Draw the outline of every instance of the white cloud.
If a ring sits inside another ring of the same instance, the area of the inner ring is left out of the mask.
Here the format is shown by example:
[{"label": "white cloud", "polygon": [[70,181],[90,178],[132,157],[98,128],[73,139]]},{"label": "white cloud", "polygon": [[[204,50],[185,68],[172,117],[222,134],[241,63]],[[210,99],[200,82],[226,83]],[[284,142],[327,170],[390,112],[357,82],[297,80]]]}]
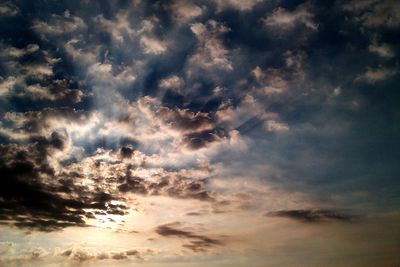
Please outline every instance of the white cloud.
[{"label": "white cloud", "polygon": [[318,29],[318,25],[313,21],[313,14],[309,10],[308,6],[303,4],[299,6],[293,11],[289,11],[283,8],[279,7],[274,10],[272,14],[262,19],[266,26],[273,27],[277,27],[284,30],[289,30],[293,28],[297,25],[302,24],[308,28],[314,31]]},{"label": "white cloud", "polygon": [[179,91],[183,85],[184,83],[183,79],[178,76],[174,75],[173,75],[161,80],[160,79],[159,86],[160,88],[169,89],[173,89]]},{"label": "white cloud", "polygon": [[221,69],[228,70],[232,70],[233,68],[232,64],[229,58],[229,51],[224,45],[219,37],[226,32],[231,30],[224,25],[213,20],[209,20],[206,24],[200,23],[195,23],[191,25],[190,30],[195,34],[197,38],[199,43],[199,47],[195,54],[189,59],[190,63],[201,67],[205,69],[215,66]]},{"label": "white cloud", "polygon": [[175,1],[171,6],[174,17],[176,20],[182,23],[188,22],[192,20],[197,17],[201,16],[203,13],[204,7],[201,7],[195,4],[190,1],[182,0],[178,0],[180,1]]},{"label": "white cloud", "polygon": [[142,36],[140,39],[140,43],[146,54],[153,54],[158,55],[163,53],[167,50],[167,46],[165,42],[160,40],[153,37],[147,36]]},{"label": "white cloud", "polygon": [[36,64],[38,65],[33,65],[25,67],[25,69],[29,75],[34,76],[49,76],[53,74],[53,68],[52,64]]}]

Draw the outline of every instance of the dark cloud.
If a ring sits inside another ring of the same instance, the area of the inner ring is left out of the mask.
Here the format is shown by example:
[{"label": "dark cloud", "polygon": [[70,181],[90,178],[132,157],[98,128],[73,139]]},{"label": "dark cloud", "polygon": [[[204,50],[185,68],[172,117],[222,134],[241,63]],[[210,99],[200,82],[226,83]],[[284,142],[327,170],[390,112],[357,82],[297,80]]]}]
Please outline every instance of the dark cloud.
[{"label": "dark cloud", "polygon": [[134,151],[134,148],[131,146],[124,146],[120,149],[120,153],[123,158],[130,158],[132,155]]},{"label": "dark cloud", "polygon": [[211,118],[209,114],[199,112],[195,113],[188,110],[183,110],[176,108],[171,109],[166,107],[162,107],[156,111],[156,115],[163,120],[164,123],[170,127],[185,131],[193,131],[206,128],[210,128],[213,124],[213,120]]},{"label": "dark cloud", "polygon": [[173,237],[182,239],[185,241],[189,241],[189,244],[184,244],[183,247],[191,250],[195,252],[203,252],[214,247],[223,245],[223,241],[219,239],[210,237],[193,232],[188,230],[180,229],[180,223],[172,223],[158,226],[155,231],[162,236],[169,237]]},{"label": "dark cloud", "polygon": [[183,141],[184,145],[188,147],[189,149],[193,150],[197,150],[206,147],[210,144],[214,142],[217,142],[221,140],[225,137],[227,137],[226,133],[227,132],[222,129],[215,129],[211,130],[206,130],[199,132],[193,132],[185,135]]},{"label": "dark cloud", "polygon": [[208,189],[207,184],[207,180],[195,179],[179,176],[175,174],[168,175],[168,172],[165,172],[165,176],[158,178],[158,181],[151,181],[138,177],[133,177],[128,174],[124,177],[120,177],[118,180],[122,182],[118,187],[119,191],[124,193],[129,192],[146,195],[166,195],[174,198],[191,199],[196,199],[204,201],[214,201],[213,192]]},{"label": "dark cloud", "polygon": [[198,212],[189,212],[184,215],[191,216],[201,216],[205,214],[206,213]]},{"label": "dark cloud", "polygon": [[69,226],[87,226],[85,220],[89,218],[93,218],[93,213],[84,210],[103,211],[110,214],[117,214],[122,215],[126,213],[127,208],[123,205],[115,205],[110,203],[114,198],[107,193],[91,191],[85,187],[75,185],[71,177],[64,177],[57,182],[57,178],[54,170],[47,161],[46,153],[43,156],[43,150],[46,151],[45,147],[50,145],[58,149],[62,148],[62,144],[57,134],[52,134],[50,141],[46,140],[41,140],[33,145],[28,147],[0,145],[1,156],[0,157],[0,172],[2,176],[0,183],[0,207],[1,221],[22,228],[30,228],[42,231],[51,231],[60,230]]},{"label": "dark cloud", "polygon": [[29,139],[33,144],[35,149],[43,156],[45,156],[50,153],[52,153],[52,149],[63,150],[66,148],[66,144],[68,141],[68,133],[66,132],[61,132],[53,131],[48,138],[47,138],[43,136],[33,136]]},{"label": "dark cloud", "polygon": [[279,210],[281,211],[270,212],[266,214],[266,216],[283,217],[309,223],[315,223],[327,221],[336,221],[347,222],[351,221],[356,218],[356,216],[338,211],[332,210]]}]

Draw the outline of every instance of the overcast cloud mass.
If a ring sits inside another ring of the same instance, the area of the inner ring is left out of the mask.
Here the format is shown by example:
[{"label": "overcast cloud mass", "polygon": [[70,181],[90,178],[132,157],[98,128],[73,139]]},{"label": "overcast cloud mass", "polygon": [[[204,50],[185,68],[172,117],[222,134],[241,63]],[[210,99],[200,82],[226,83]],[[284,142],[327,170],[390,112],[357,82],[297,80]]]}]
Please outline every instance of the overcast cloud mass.
[{"label": "overcast cloud mass", "polygon": [[266,0],[182,0],[171,1],[115,0],[106,1],[2,0],[0,6],[0,266],[271,266],[400,266],[400,87],[400,2],[395,0],[312,1]]}]

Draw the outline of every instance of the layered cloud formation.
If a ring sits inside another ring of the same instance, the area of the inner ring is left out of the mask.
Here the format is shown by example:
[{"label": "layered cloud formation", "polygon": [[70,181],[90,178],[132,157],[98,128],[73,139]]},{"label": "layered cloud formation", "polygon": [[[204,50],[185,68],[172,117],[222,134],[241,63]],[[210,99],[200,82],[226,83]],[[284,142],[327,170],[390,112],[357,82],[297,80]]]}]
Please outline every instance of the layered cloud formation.
[{"label": "layered cloud formation", "polygon": [[163,1],[33,1],[16,0],[0,2],[0,194],[0,252],[0,265],[17,266],[57,266],[62,263],[126,266],[138,261],[144,266],[175,266],[184,262],[189,266],[295,266],[299,263],[309,266],[391,266],[398,263],[398,235],[394,227],[399,221],[399,105],[399,55],[400,5],[395,1],[249,1],[223,0]]}]

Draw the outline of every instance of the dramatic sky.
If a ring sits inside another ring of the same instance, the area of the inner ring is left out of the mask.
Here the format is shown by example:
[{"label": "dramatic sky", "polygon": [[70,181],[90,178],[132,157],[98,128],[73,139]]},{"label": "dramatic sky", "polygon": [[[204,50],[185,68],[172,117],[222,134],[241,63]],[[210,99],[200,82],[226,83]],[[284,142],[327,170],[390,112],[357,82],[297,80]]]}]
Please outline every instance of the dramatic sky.
[{"label": "dramatic sky", "polygon": [[146,266],[208,266],[212,267],[229,266],[360,266],[400,266],[400,44],[400,0],[311,1],[281,0],[180,0],[173,1],[113,0],[59,1],[55,0],[0,0],[0,266]]}]

